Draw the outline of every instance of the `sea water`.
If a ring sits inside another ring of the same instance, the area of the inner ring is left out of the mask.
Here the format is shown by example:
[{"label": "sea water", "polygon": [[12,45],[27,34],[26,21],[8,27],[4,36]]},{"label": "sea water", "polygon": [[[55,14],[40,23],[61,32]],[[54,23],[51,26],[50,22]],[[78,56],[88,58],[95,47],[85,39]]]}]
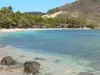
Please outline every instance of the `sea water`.
[{"label": "sea water", "polygon": [[[8,49],[12,51],[12,55],[18,54],[22,55],[26,55],[27,57],[24,59],[23,60],[34,60],[35,57],[40,57],[46,59],[46,60],[42,61],[44,60],[37,61],[40,62],[44,67],[42,73],[44,75],[44,74],[61,75],[76,75],[80,72],[84,72],[84,71],[88,72],[92,72],[97,75],[100,75],[100,30],[41,30],[37,31],[26,31],[2,33],[0,35],[0,43],[1,45],[5,45],[5,47],[1,49],[0,50],[6,49],[6,50]],[[20,59],[21,63],[22,61],[22,59]],[[8,47],[9,46],[11,47]],[[9,56],[9,53],[8,54]]]}]

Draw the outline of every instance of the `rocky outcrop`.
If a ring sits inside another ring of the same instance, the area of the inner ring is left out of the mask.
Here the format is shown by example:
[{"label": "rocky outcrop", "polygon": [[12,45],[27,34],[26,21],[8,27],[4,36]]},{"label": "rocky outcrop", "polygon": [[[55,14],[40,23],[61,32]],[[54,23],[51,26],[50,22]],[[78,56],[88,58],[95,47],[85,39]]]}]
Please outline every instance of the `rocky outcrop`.
[{"label": "rocky outcrop", "polygon": [[24,73],[29,74],[35,74],[39,73],[39,70],[41,66],[41,64],[37,62],[33,61],[26,61],[24,64]]},{"label": "rocky outcrop", "polygon": [[8,56],[4,57],[1,61],[1,65],[14,65],[15,64],[15,60],[10,56]]}]

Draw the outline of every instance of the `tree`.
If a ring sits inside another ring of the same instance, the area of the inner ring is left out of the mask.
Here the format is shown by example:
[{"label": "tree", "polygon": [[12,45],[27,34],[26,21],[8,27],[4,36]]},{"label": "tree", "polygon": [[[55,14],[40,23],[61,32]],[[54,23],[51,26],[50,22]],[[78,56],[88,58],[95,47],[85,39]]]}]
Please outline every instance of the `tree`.
[{"label": "tree", "polygon": [[95,24],[89,24],[85,26],[89,27],[88,28],[94,29],[99,26]]},{"label": "tree", "polygon": [[[74,28],[85,27],[83,26],[87,24],[86,23],[85,19],[79,19],[81,18],[78,19],[77,17],[77,19],[73,17],[74,18],[62,17],[49,18],[45,17],[45,18],[38,15],[39,16],[35,16],[30,14],[24,13],[19,12],[21,11],[13,12],[13,11],[11,6],[7,6],[9,7],[2,7],[0,11],[0,28],[16,28],[16,27],[20,28],[24,28],[39,27],[45,27],[52,28],[61,27],[68,28],[66,27],[70,28]],[[87,27],[93,28],[97,25],[89,25],[88,23]],[[57,9],[53,11],[59,11],[59,8],[55,8]]]},{"label": "tree", "polygon": [[0,10],[2,14],[6,14],[7,8],[6,7],[2,7],[1,10]]},{"label": "tree", "polygon": [[8,11],[12,11],[12,7],[10,6],[8,6],[7,9]]}]

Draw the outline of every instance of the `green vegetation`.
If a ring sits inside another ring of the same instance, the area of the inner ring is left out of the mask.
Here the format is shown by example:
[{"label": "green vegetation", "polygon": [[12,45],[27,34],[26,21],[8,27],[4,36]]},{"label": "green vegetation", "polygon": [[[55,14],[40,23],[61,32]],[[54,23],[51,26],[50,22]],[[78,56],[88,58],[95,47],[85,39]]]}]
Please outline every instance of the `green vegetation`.
[{"label": "green vegetation", "polygon": [[87,27],[93,29],[99,27],[98,25],[92,24],[88,24]]},{"label": "green vegetation", "polygon": [[92,28],[96,27],[94,25],[90,26],[92,25],[86,25],[86,22],[81,20],[78,20],[74,18],[60,18],[58,17],[54,18],[50,18],[38,16],[31,15],[33,14],[22,13],[18,11],[17,12],[13,12],[12,7],[10,6],[8,7],[2,7],[0,11],[0,28],[8,28],[6,29],[13,28],[83,28],[85,26]]}]

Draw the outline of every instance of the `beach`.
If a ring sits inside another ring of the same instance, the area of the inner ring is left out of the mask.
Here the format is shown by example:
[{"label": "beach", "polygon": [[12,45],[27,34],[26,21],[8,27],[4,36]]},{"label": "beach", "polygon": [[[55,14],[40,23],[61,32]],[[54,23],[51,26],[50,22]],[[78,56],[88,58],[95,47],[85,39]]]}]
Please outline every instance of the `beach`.
[{"label": "beach", "polygon": [[0,32],[14,32],[27,31],[32,31],[33,29],[33,31],[46,30],[74,30],[72,29],[79,30],[83,30],[81,29],[86,30],[91,29],[89,28],[26,28],[28,29],[22,28],[15,28],[13,29],[0,29]]}]

